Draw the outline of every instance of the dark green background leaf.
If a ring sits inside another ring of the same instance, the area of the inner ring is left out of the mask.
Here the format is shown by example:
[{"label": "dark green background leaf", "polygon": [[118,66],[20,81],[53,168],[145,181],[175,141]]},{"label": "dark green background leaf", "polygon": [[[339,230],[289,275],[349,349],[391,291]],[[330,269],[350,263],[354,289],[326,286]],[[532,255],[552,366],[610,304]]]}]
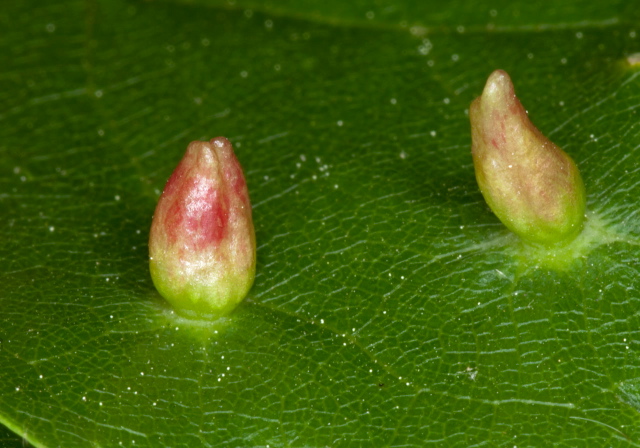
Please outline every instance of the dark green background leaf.
[{"label": "dark green background leaf", "polygon": [[[640,70],[625,63],[628,55],[640,51],[639,2],[462,2],[221,1],[169,2],[34,0],[0,5],[0,260],[0,422],[37,447],[112,446],[312,446],[640,446],[637,382],[640,377],[640,302],[638,198]],[[146,239],[157,197],[190,140],[226,135],[233,142],[250,184],[258,242],[258,273],[253,291],[229,320],[195,329],[176,319],[154,289],[148,274]],[[587,186],[591,222],[602,222],[612,238],[600,239],[567,270],[555,270],[518,258],[519,244],[487,209],[473,177],[467,107],[495,68],[507,69],[535,124],[577,160]]]}]

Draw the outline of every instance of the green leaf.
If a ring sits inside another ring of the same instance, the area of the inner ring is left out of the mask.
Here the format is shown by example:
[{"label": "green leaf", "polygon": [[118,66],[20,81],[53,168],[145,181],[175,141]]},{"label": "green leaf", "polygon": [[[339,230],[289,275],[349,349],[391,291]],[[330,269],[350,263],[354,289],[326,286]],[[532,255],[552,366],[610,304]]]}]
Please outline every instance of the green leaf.
[{"label": "green leaf", "polygon": [[[640,377],[640,283],[638,198],[640,71],[625,59],[640,50],[639,2],[449,2],[231,1],[163,2],[35,0],[0,5],[0,260],[0,422],[18,435],[7,443],[19,444],[22,437],[37,447],[113,446],[176,447],[212,446],[639,446],[640,428],[636,380]],[[158,194],[191,140],[228,136],[245,170],[253,204],[258,244],[257,278],[248,298],[227,321],[196,327],[176,318],[152,286],[148,271],[147,236]],[[534,124],[577,162],[586,185],[590,222],[599,229],[565,270],[529,255],[488,210],[474,180],[467,109],[496,67],[508,71]]]}]

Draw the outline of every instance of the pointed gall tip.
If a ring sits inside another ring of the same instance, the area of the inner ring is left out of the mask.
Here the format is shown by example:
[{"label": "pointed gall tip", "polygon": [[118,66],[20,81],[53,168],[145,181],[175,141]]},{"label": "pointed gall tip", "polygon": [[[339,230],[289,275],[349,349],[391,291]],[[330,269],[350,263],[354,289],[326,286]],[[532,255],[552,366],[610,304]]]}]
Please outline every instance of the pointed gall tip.
[{"label": "pointed gall tip", "polygon": [[513,85],[511,80],[508,74],[503,70],[498,69],[491,73],[485,85],[483,93],[484,96],[490,96],[494,95],[499,92],[513,91]]},{"label": "pointed gall tip", "polygon": [[224,137],[220,136],[210,140],[210,144],[215,146],[219,148],[226,147],[227,147],[231,148],[231,144],[229,140]]}]

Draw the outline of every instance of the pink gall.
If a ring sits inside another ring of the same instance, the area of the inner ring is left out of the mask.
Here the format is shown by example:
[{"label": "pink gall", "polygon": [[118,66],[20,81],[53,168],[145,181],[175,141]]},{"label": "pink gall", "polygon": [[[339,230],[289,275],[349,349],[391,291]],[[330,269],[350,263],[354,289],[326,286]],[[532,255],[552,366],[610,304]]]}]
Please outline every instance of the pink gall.
[{"label": "pink gall", "polygon": [[536,244],[546,245],[569,242],[579,234],[583,227],[585,208],[585,189],[577,166],[569,156],[540,132],[529,120],[527,113],[515,94],[512,82],[507,73],[497,69],[489,76],[482,95],[473,101],[470,108],[470,117],[472,133],[472,152],[477,182],[486,201],[492,210],[505,225],[524,240]]},{"label": "pink gall", "polygon": [[248,191],[242,169],[233,151],[231,143],[225,137],[218,137],[208,142],[197,141],[190,143],[183,158],[167,182],[154,213],[149,240],[151,278],[159,293],[172,304],[177,313],[190,318],[211,319],[229,314],[245,297],[253,284],[256,261],[256,242]]}]

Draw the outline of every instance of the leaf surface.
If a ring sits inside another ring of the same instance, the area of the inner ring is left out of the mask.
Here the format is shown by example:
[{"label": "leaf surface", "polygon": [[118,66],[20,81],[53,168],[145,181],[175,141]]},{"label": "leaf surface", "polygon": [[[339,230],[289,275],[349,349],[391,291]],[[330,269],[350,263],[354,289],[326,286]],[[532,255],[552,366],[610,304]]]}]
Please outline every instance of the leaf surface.
[{"label": "leaf surface", "polygon": [[[640,368],[638,170],[640,163],[640,68],[628,65],[626,57],[640,51],[637,2],[526,2],[444,2],[234,1],[158,2],[35,0],[0,5],[0,210],[0,279],[0,422],[36,447],[113,446],[229,447],[242,446],[640,446]],[[246,301],[225,322],[195,327],[177,319],[156,292],[148,275],[147,235],[157,198],[190,140],[229,137],[245,170],[252,200],[259,248],[256,282]],[[578,162],[587,188],[589,219],[599,230],[572,264],[561,269],[532,259],[489,211],[476,185],[471,159],[468,105],[481,91],[488,74],[497,67],[508,71],[533,122]],[[20,446],[20,440],[0,434],[0,441]]]}]

